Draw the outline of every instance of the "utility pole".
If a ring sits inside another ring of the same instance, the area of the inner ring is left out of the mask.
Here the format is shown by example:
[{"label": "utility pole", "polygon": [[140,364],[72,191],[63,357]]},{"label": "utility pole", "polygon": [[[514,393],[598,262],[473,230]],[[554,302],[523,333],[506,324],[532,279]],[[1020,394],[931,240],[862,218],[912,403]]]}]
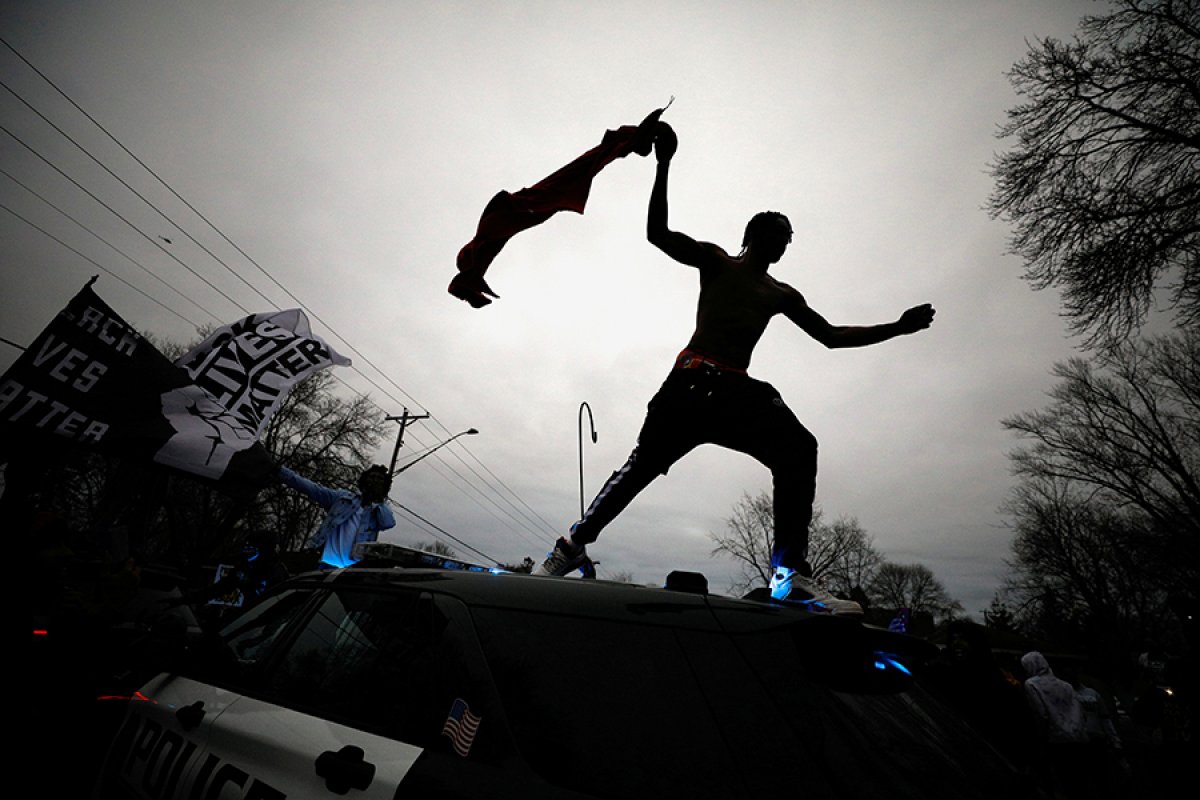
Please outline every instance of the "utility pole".
[{"label": "utility pole", "polygon": [[389,468],[389,474],[394,474],[399,450],[402,446],[404,433],[408,422],[420,420],[429,418],[429,414],[415,415],[410,414],[407,408],[404,408],[401,416],[388,416],[384,418],[388,421],[399,422],[400,426],[393,451]]}]

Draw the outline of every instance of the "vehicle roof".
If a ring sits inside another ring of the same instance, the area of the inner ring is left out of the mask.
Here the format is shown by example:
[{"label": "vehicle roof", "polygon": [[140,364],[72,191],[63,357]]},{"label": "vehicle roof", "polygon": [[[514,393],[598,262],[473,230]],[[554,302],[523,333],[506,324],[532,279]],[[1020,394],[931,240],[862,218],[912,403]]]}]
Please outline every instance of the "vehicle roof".
[{"label": "vehicle roof", "polygon": [[718,611],[721,627],[730,630],[755,630],[791,624],[804,620],[816,620],[820,624],[860,626],[857,621],[813,614],[799,608],[717,595],[596,579],[583,579],[447,569],[357,565],[347,569],[306,574],[292,579],[291,584],[357,587],[408,587],[453,596],[473,607],[485,607],[677,627],[712,630],[719,626],[713,614]]},{"label": "vehicle roof", "polygon": [[[618,622],[624,625],[651,626],[708,633],[757,634],[786,629],[818,663],[810,664],[810,676],[833,688],[857,693],[902,690],[911,680],[911,668],[936,656],[937,647],[923,640],[863,624],[856,618],[809,612],[803,607],[611,581],[448,569],[358,565],[327,573],[312,573],[292,579],[291,585],[377,588],[406,587],[457,598],[474,610],[491,608],[505,611]],[[902,668],[903,678],[881,670],[874,656],[884,653]]]}]

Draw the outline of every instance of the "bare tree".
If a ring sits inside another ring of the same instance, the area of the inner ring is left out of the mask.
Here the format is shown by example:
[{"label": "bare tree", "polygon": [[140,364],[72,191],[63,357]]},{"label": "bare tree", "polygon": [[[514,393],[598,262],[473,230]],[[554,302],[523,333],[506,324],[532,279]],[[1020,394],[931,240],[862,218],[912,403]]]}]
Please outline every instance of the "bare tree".
[{"label": "bare tree", "polygon": [[[870,538],[855,519],[843,517],[830,524],[824,523],[822,511],[817,509],[809,528],[809,546],[808,559],[813,569],[813,576],[826,582],[831,591],[847,596],[856,588],[866,585],[883,560]],[[710,533],[709,537],[715,544],[711,554],[730,556],[738,564],[739,573],[730,586],[731,593],[740,594],[768,584],[772,572],[770,560],[774,528],[773,501],[767,492],[752,496],[746,492],[734,507],[723,534]]]},{"label": "bare tree", "polygon": [[1056,366],[1054,373],[1060,380],[1051,393],[1052,403],[1046,410],[1021,414],[1004,420],[1004,425],[1032,443],[1010,455],[1017,477],[1028,483],[1064,482],[1075,496],[1086,495],[1088,503],[1139,515],[1145,522],[1138,526],[1152,532],[1146,542],[1171,555],[1163,563],[1183,586],[1200,584],[1200,328],[1174,335],[1121,345],[1090,360],[1077,359]]},{"label": "bare tree", "polygon": [[[67,455],[45,480],[46,507],[56,509],[80,529],[123,532],[129,539],[128,547],[144,558],[188,564],[205,563],[236,550],[249,530],[273,532],[282,550],[300,550],[322,521],[325,511],[298,494],[279,485],[269,486],[253,498],[234,499],[189,476],[170,474],[156,467],[82,452]],[[335,487],[355,488],[357,477],[369,463],[386,430],[383,415],[364,395],[347,399],[334,391],[333,376],[321,371],[293,388],[270,422],[262,440],[274,460],[322,484]]]},{"label": "bare tree", "polygon": [[1191,0],[1115,0],[1111,14],[1085,17],[1072,43],[1049,38],[1037,41],[1008,75],[1023,102],[1011,109],[999,135],[1016,138],[1016,144],[991,165],[996,185],[991,201],[992,212],[1015,223],[1011,247],[1026,260],[1026,279],[1036,288],[1056,287],[1062,291],[1066,312],[1077,332],[1088,334],[1090,342],[1116,342],[1141,325],[1159,287],[1165,289],[1181,321],[1200,322],[1200,6]]},{"label": "bare tree", "polygon": [[834,594],[843,597],[850,597],[870,584],[876,573],[885,562],[883,556],[875,547],[872,538],[868,535],[855,518],[840,517],[831,524],[825,525],[819,515],[814,515],[816,524],[810,529],[810,559],[814,560],[814,574],[819,576]]},{"label": "bare tree", "polygon": [[1060,381],[1052,391],[1050,407],[1004,420],[1005,426],[1021,435],[1027,444],[1010,455],[1018,481],[1006,506],[1014,528],[1012,594],[1021,603],[1021,619],[1040,633],[1051,627],[1059,640],[1072,636],[1082,643],[1103,641],[1133,644],[1164,633],[1171,598],[1193,596],[1200,579],[1200,330],[1184,330],[1175,335],[1122,344],[1088,360],[1075,359],[1054,369]]},{"label": "bare tree", "polygon": [[770,561],[774,527],[773,501],[764,491],[754,496],[744,493],[726,520],[726,531],[722,534],[708,533],[709,537],[715,544],[710,556],[724,555],[733,558],[738,567],[738,574],[729,587],[732,594],[743,594],[753,588],[768,585],[772,572]]},{"label": "bare tree", "polygon": [[515,563],[511,564],[500,564],[500,568],[509,572],[530,574],[537,563],[531,557],[525,556],[519,564]]},{"label": "bare tree", "polygon": [[1006,594],[1017,602],[1017,617],[1026,633],[1110,657],[1166,639],[1173,625],[1164,606],[1171,586],[1171,572],[1158,546],[1149,546],[1154,537],[1145,517],[1098,500],[1097,494],[1074,482],[1044,477],[1024,480],[1013,493],[1006,507],[1014,520],[1013,567]]},{"label": "bare tree", "polygon": [[914,614],[928,613],[937,621],[949,620],[962,613],[963,609],[960,603],[949,596],[944,586],[927,566],[920,564],[901,565],[888,562],[883,564],[875,574],[868,588],[868,592],[873,606],[888,609],[909,608]]},{"label": "bare tree", "polygon": [[419,542],[411,546],[415,549],[427,553],[448,558],[456,558],[457,556],[453,548],[448,545],[444,542],[439,540],[433,540],[425,542]]}]

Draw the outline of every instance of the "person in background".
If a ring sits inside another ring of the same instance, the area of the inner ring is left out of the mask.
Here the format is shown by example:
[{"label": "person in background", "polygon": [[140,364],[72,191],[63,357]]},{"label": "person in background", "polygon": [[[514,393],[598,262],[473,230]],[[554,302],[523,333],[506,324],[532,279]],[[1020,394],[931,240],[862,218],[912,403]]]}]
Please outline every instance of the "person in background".
[{"label": "person in background", "polygon": [[1087,791],[1090,784],[1087,759],[1084,711],[1071,684],[1055,676],[1047,660],[1040,651],[1030,651],[1021,658],[1021,665],[1026,677],[1024,688],[1027,702],[1033,715],[1036,732],[1034,766],[1037,774],[1049,791],[1052,797],[1085,798],[1093,796]]}]

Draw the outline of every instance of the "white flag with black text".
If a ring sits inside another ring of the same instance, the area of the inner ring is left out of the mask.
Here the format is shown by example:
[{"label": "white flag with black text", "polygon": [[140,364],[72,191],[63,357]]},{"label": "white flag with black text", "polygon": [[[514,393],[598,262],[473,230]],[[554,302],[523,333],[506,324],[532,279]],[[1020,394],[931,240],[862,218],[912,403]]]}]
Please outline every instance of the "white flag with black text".
[{"label": "white flag with black text", "polygon": [[307,316],[299,308],[255,314],[219,328],[197,346],[176,361],[190,376],[195,384],[206,391],[228,412],[255,434],[260,438],[270,418],[293,386],[318,370],[334,365],[347,366],[351,363],[312,332]]}]

